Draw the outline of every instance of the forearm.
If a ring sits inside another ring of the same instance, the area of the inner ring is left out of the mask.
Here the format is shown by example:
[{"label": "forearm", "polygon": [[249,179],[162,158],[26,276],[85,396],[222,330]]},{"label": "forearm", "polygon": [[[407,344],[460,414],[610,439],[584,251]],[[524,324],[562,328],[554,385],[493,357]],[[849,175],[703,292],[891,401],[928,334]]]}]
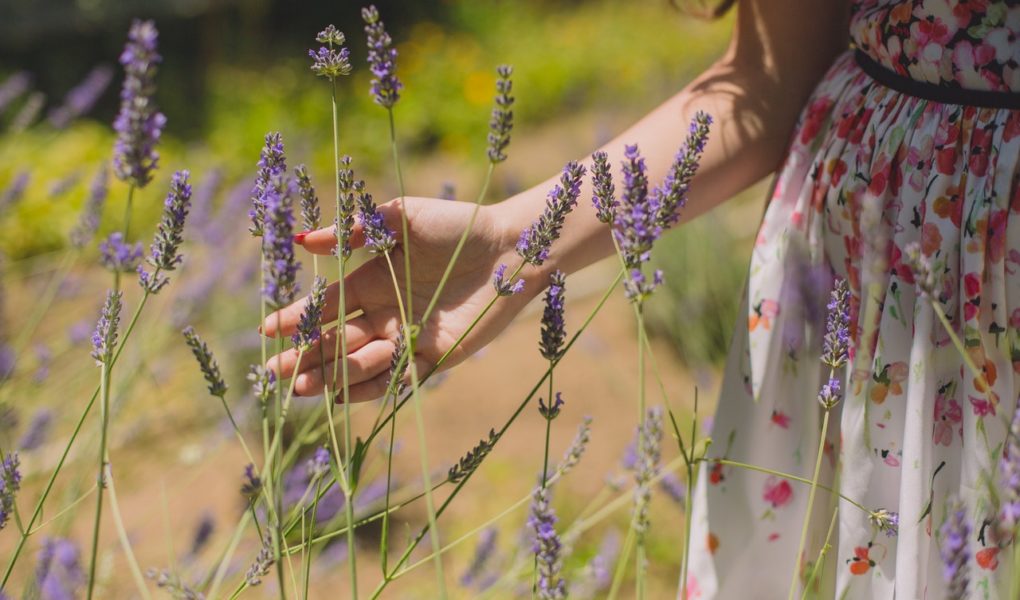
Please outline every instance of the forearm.
[{"label": "forearm", "polygon": [[[691,193],[680,222],[700,215],[771,173],[780,163],[801,106],[835,55],[846,46],[839,34],[832,40],[821,39],[813,54],[802,48],[788,48],[764,34],[765,40],[737,38],[724,56],[695,80],[602,148],[608,154],[619,194],[619,169],[625,144],[637,144],[645,158],[650,182],[654,185],[663,179],[676,153],[688,133],[689,124],[698,110],[711,114],[714,120],[700,168],[691,184]],[[548,265],[571,273],[614,252],[608,227],[597,220],[591,202],[591,178],[586,176],[577,208],[567,219],[561,238],[553,247]],[[556,182],[558,175],[493,207],[498,219],[513,231],[519,231],[538,218],[548,191]],[[741,15],[741,28],[755,30],[755,14]],[[587,156],[583,162],[590,172],[591,159]],[[747,13],[753,13],[755,7],[748,3]]]}]

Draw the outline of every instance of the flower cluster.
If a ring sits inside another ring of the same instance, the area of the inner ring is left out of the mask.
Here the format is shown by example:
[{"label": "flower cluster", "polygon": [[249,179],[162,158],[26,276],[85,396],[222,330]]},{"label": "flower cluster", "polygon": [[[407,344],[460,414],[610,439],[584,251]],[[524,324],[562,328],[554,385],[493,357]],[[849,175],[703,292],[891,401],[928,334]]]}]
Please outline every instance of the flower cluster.
[{"label": "flower cluster", "polygon": [[316,41],[326,45],[321,47],[316,51],[308,49],[308,55],[314,60],[311,69],[317,76],[324,77],[332,81],[341,76],[349,75],[353,71],[349,61],[350,57],[350,51],[342,45],[345,43],[345,35],[330,24],[316,36]]},{"label": "flower cluster", "polygon": [[536,266],[542,265],[549,255],[551,245],[559,237],[565,218],[576,205],[580,190],[581,181],[586,169],[577,162],[571,161],[565,167],[560,179],[560,183],[554,186],[548,195],[545,209],[537,221],[523,231],[516,246],[516,250],[525,262]]},{"label": "flower cluster", "polygon": [[541,600],[560,600],[567,597],[565,580],[560,577],[562,563],[561,556],[562,544],[555,527],[557,519],[549,498],[550,489],[539,485],[533,492],[528,523],[534,534],[533,552],[536,556],[538,571],[537,594]]},{"label": "flower cluster", "polygon": [[879,509],[869,515],[869,519],[874,526],[880,531],[884,532],[887,537],[895,537],[898,535],[899,515],[897,512],[890,511],[883,509]]},{"label": "flower cluster", "polygon": [[309,479],[313,479],[324,476],[329,471],[330,465],[330,455],[327,449],[321,446],[317,447],[313,455],[306,463],[306,473]]},{"label": "flower cluster", "polygon": [[677,154],[662,184],[654,189],[653,193],[658,199],[658,209],[657,222],[664,229],[671,227],[679,220],[680,212],[685,206],[690,183],[699,166],[700,158],[705,148],[712,119],[706,112],[698,111],[690,124],[689,133],[683,145]]},{"label": "flower cluster", "polygon": [[847,362],[850,344],[849,328],[850,312],[850,294],[848,282],[841,278],[836,281],[827,307],[828,315],[824,340],[822,362],[833,370],[841,368]]},{"label": "flower cluster", "polygon": [[396,241],[393,233],[386,225],[382,214],[378,212],[372,197],[365,189],[364,182],[360,181],[354,183],[354,189],[357,194],[357,199],[365,241],[365,245],[372,253],[381,254],[387,253],[395,247]]},{"label": "flower cluster", "polygon": [[564,317],[564,301],[565,277],[561,270],[556,270],[550,277],[550,284],[546,291],[544,311],[541,321],[541,331],[540,350],[543,357],[550,361],[557,361],[562,355],[566,335]]},{"label": "flower cluster", "polygon": [[547,404],[543,398],[539,397],[539,413],[548,420],[553,420],[559,415],[564,402],[562,399],[562,394],[556,391],[554,400]]},{"label": "flower cluster", "polygon": [[321,325],[323,309],[325,304],[326,288],[326,279],[322,277],[314,277],[311,293],[307,299],[304,309],[299,319],[296,332],[292,337],[294,344],[300,349],[307,351],[321,336]]},{"label": "flower cluster", "polygon": [[335,231],[338,242],[338,247],[344,258],[349,258],[353,252],[350,241],[355,223],[355,211],[354,174],[351,165],[352,160],[350,156],[344,156],[340,162],[341,166],[337,174],[339,190],[338,195],[338,204],[336,208],[337,216],[334,222]]},{"label": "flower cluster", "polygon": [[139,266],[138,271],[142,288],[151,293],[157,293],[170,282],[168,276],[160,276],[160,272],[174,271],[182,260],[178,250],[183,242],[183,230],[190,206],[192,189],[188,181],[189,173],[186,169],[173,173],[170,190],[165,200],[163,213],[150,249],[150,255],[145,261],[155,269],[151,276],[143,267]]},{"label": "flower cluster", "polygon": [[479,443],[460,459],[457,464],[451,467],[448,472],[448,480],[453,483],[458,483],[472,474],[486,457],[498,441],[499,435],[491,428],[487,438],[479,441]]},{"label": "flower cluster", "polygon": [[953,600],[963,600],[968,597],[969,574],[968,563],[970,561],[969,538],[971,530],[964,505],[958,501],[947,502],[947,518],[940,528],[941,546],[940,552],[943,563],[943,579],[948,584],[946,598]]},{"label": "flower cluster", "polygon": [[592,203],[596,211],[597,216],[600,221],[607,224],[612,224],[617,206],[617,201],[615,195],[615,188],[612,178],[607,153],[603,151],[598,151],[592,154],[592,172],[593,192]]},{"label": "flower cluster", "polygon": [[300,202],[301,215],[302,219],[302,226],[305,231],[312,231],[320,228],[321,218],[321,214],[318,200],[316,193],[305,165],[299,165],[295,170],[295,175]]},{"label": "flower cluster", "polygon": [[47,117],[52,126],[60,130],[65,127],[76,118],[88,112],[92,108],[111,82],[113,77],[113,69],[108,65],[104,64],[93,68],[79,84],[73,88],[66,94],[63,105],[52,110]]},{"label": "flower cluster", "polygon": [[250,195],[252,207],[248,213],[252,224],[249,230],[256,237],[263,235],[265,220],[264,196],[271,185],[271,181],[282,176],[286,173],[286,161],[281,134],[277,133],[266,133],[264,146],[261,151],[257,166],[256,180]]},{"label": "flower cluster", "polygon": [[192,351],[208,384],[208,390],[212,396],[222,397],[226,394],[228,387],[223,378],[217,361],[205,342],[196,334],[193,327],[187,326],[182,332],[187,344]]},{"label": "flower cluster", "polygon": [[634,510],[633,517],[634,529],[639,539],[643,538],[649,526],[648,510],[651,497],[651,481],[658,472],[661,449],[662,423],[662,412],[661,407],[654,407],[647,410],[645,417],[639,429],[637,461],[634,468],[636,485]]},{"label": "flower cluster", "polygon": [[17,453],[8,453],[0,464],[0,529],[4,528],[11,515],[13,514],[15,506],[15,497],[20,488],[21,477],[19,469],[19,459]]},{"label": "flower cluster", "polygon": [[245,466],[244,473],[244,480],[241,487],[241,492],[243,496],[250,499],[255,497],[261,492],[262,486],[262,479],[256,474],[254,465],[249,464]]},{"label": "flower cluster", "polygon": [[120,110],[114,122],[114,128],[117,134],[114,150],[113,166],[118,178],[136,187],[143,187],[152,179],[152,171],[157,167],[159,155],[155,148],[166,122],[165,116],[157,110],[152,98],[155,91],[155,77],[158,65],[162,59],[157,50],[158,32],[153,22],[134,20],[129,31],[128,41],[119,59],[125,70],[125,78],[120,96],[121,100]]},{"label": "flower cluster", "polygon": [[407,350],[407,339],[404,333],[403,326],[400,326],[394,345],[394,349],[392,353],[389,368],[389,381],[393,382],[394,386],[393,392],[394,400],[396,400],[396,396],[402,393],[406,386],[404,379],[408,369],[408,363],[404,356]]},{"label": "flower cluster", "polygon": [[108,292],[92,337],[92,350],[91,357],[95,359],[98,366],[109,362],[117,343],[119,322],[122,305],[122,292],[109,290]]},{"label": "flower cluster", "polygon": [[78,249],[84,248],[92,239],[99,226],[102,212],[108,192],[108,171],[105,164],[101,164],[92,182],[84,204],[79,215],[78,222],[70,233],[70,241],[72,246]]},{"label": "flower cluster", "polygon": [[100,262],[104,267],[113,272],[130,272],[136,270],[144,255],[141,242],[130,244],[125,242],[122,232],[114,232],[105,240],[99,244]]},{"label": "flower cluster", "polygon": [[838,404],[841,398],[840,391],[840,380],[835,377],[830,377],[821,387],[817,398],[819,402],[826,410],[830,410]]},{"label": "flower cluster", "polygon": [[247,376],[247,380],[251,382],[253,391],[260,404],[264,407],[267,401],[276,390],[277,380],[274,372],[262,366],[252,365]]},{"label": "flower cluster", "polygon": [[505,151],[510,142],[510,136],[513,125],[513,115],[512,106],[515,98],[511,95],[512,87],[511,77],[513,70],[510,65],[500,65],[497,69],[498,78],[496,83],[497,93],[495,97],[495,103],[489,125],[488,144],[488,155],[490,162],[495,163],[505,161],[507,157]]},{"label": "flower cluster", "polygon": [[507,264],[500,263],[495,270],[493,274],[493,284],[498,296],[509,296],[523,291],[525,283],[523,279],[519,278],[512,282],[506,279]]},{"label": "flower cluster", "polygon": [[295,259],[293,237],[294,216],[292,206],[292,191],[288,182],[278,178],[270,182],[262,196],[265,219],[263,230],[263,270],[264,276],[263,297],[272,309],[279,309],[291,303],[298,291],[297,274],[299,266]]},{"label": "flower cluster", "polygon": [[375,6],[371,6],[362,9],[361,14],[365,24],[368,46],[368,60],[371,71],[374,77],[371,82],[371,93],[376,103],[388,109],[393,107],[399,98],[399,93],[403,86],[395,74],[397,51],[392,46],[392,39],[386,31]]}]

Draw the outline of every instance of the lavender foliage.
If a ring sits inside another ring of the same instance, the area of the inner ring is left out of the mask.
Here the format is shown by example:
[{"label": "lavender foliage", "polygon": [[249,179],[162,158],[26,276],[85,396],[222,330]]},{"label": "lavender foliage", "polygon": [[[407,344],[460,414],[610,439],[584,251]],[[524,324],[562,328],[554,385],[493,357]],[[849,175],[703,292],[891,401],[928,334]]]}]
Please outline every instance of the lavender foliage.
[{"label": "lavender foliage", "polygon": [[676,224],[683,208],[685,207],[690,183],[699,166],[700,158],[707,142],[712,119],[706,112],[698,111],[690,124],[689,133],[683,145],[677,154],[662,184],[655,189],[653,193],[658,198],[658,214],[656,219],[660,227],[666,229]]},{"label": "lavender foliage", "polygon": [[4,528],[10,517],[14,514],[16,494],[20,489],[21,475],[19,469],[20,465],[18,453],[8,453],[0,464],[0,531]]},{"label": "lavender foliage", "polygon": [[265,135],[265,142],[257,164],[256,180],[250,195],[252,207],[249,211],[249,216],[251,223],[249,230],[253,236],[259,237],[263,235],[265,220],[264,196],[272,185],[272,181],[283,176],[286,172],[286,159],[281,135],[277,132],[270,132]]},{"label": "lavender foliage", "polygon": [[263,297],[269,306],[275,310],[290,304],[298,291],[297,274],[300,265],[295,260],[293,236],[294,219],[290,186],[284,181],[275,178],[266,188],[262,197],[265,221],[263,231],[263,270],[264,276]]},{"label": "lavender foliage", "polygon": [[296,333],[292,337],[293,342],[299,349],[307,351],[321,337],[321,324],[326,295],[326,279],[322,277],[314,277],[311,293],[308,298],[299,320]]},{"label": "lavender foliage", "polygon": [[110,290],[108,292],[92,337],[92,358],[96,360],[97,365],[108,364],[117,345],[118,332],[122,302],[122,292]]},{"label": "lavender foliage", "polygon": [[507,265],[502,263],[495,269],[493,276],[493,284],[496,292],[500,297],[508,296],[522,292],[524,288],[525,283],[523,279],[519,278],[514,281],[506,280]]},{"label": "lavender foliage", "polygon": [[489,125],[488,144],[488,156],[491,163],[498,163],[506,160],[505,151],[510,142],[510,136],[513,125],[513,115],[512,106],[515,98],[511,95],[512,89],[512,82],[511,77],[514,69],[509,65],[500,65],[497,69],[498,78],[496,83],[497,93],[495,97],[495,103]]},{"label": "lavender foliage", "polygon": [[80,83],[69,91],[65,97],[62,105],[50,111],[48,118],[49,122],[57,129],[63,129],[75,119],[89,112],[108,87],[113,77],[113,69],[108,65],[100,65],[93,68]]},{"label": "lavender foliage", "polygon": [[127,42],[119,60],[125,71],[125,78],[120,96],[121,100],[120,110],[114,122],[114,128],[117,134],[113,159],[114,171],[119,179],[139,188],[144,187],[151,179],[159,158],[156,147],[167,119],[157,108],[153,100],[155,89],[155,75],[162,58],[157,52],[158,32],[153,22],[135,20],[130,27]]},{"label": "lavender foliage", "polygon": [[392,45],[392,40],[380,19],[378,11],[374,5],[362,8],[361,14],[364,21],[368,47],[368,61],[373,77],[371,84],[371,93],[376,103],[388,109],[392,108],[399,99],[399,93],[403,86],[395,74],[397,51]]},{"label": "lavender foliage", "polygon": [[550,361],[557,361],[563,353],[566,334],[564,316],[565,275],[559,270],[555,270],[550,277],[550,282],[545,295],[544,310],[541,322],[541,331],[540,350],[543,357]]},{"label": "lavender foliage", "polygon": [[318,229],[321,223],[321,213],[319,205],[319,201],[305,165],[299,165],[295,170],[295,175],[300,201],[300,205],[302,220],[302,224],[304,231],[312,231]]},{"label": "lavender foliage", "polygon": [[157,293],[170,282],[168,277],[159,273],[174,271],[183,259],[178,252],[183,241],[183,230],[190,206],[192,189],[188,181],[189,171],[176,171],[171,180],[170,190],[164,202],[164,210],[153,241],[150,247],[150,255],[145,261],[155,269],[151,275],[142,267],[137,268],[143,289],[150,293]]},{"label": "lavender foliage", "polygon": [[79,215],[78,221],[70,234],[70,241],[72,246],[78,249],[82,249],[91,242],[99,226],[103,209],[108,192],[108,172],[105,162],[98,169],[92,181],[87,197]]},{"label": "lavender foliage", "polygon": [[207,383],[210,394],[222,398],[226,394],[228,387],[224,380],[217,362],[208,346],[195,332],[193,327],[187,326],[182,332],[187,344],[198,362],[204,377]]},{"label": "lavender foliage", "polygon": [[617,202],[615,194],[615,187],[613,182],[607,153],[603,151],[598,151],[592,154],[592,172],[593,194],[592,202],[599,220],[607,224],[612,224],[617,206]]},{"label": "lavender foliage", "polygon": [[516,246],[516,250],[525,262],[537,266],[542,265],[549,255],[551,245],[559,237],[565,218],[576,205],[580,190],[581,181],[586,169],[577,162],[571,161],[565,167],[560,179],[560,183],[554,186],[548,195],[545,209],[537,221],[523,231]]},{"label": "lavender foliage", "polygon": [[961,501],[954,500],[947,503],[947,517],[940,529],[941,546],[940,553],[943,563],[943,578],[947,585],[946,598],[953,600],[963,600],[968,598],[970,553],[969,544],[969,539],[972,529],[966,514],[966,510]]},{"label": "lavender foliage", "polygon": [[99,244],[100,262],[104,267],[113,272],[130,272],[136,270],[143,257],[143,249],[140,241],[133,244],[125,243],[123,232],[114,232],[105,240]]},{"label": "lavender foliage", "polygon": [[364,182],[359,181],[354,184],[354,189],[357,193],[359,210],[365,241],[365,245],[372,253],[383,254],[390,252],[396,246],[396,240],[394,234],[386,225],[382,214],[378,212],[372,197],[365,189]]}]

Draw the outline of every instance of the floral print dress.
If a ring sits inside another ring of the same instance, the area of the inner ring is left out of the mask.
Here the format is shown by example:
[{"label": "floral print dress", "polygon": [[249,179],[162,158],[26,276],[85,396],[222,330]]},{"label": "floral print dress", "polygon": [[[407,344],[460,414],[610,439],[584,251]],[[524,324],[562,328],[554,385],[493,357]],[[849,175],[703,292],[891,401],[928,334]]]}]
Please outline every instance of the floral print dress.
[{"label": "floral print dress", "polygon": [[[746,292],[713,428],[710,458],[742,462],[811,479],[824,415],[816,394],[830,373],[820,362],[827,296],[834,276],[850,282],[852,351],[842,377],[843,399],[830,415],[829,435],[823,447],[822,482],[858,505],[818,490],[805,552],[796,556],[809,485],[711,460],[701,471],[695,495],[688,598],[786,598],[796,563],[802,585],[815,565],[832,524],[827,554],[808,590],[808,597],[868,599],[942,599],[947,590],[940,553],[949,498],[961,499],[970,528],[966,534],[968,598],[1008,598],[1013,559],[1012,540],[997,529],[999,466],[1020,386],[1020,109],[985,104],[984,98],[1016,100],[1020,89],[1020,8],[1016,2],[984,0],[857,0],[852,8],[851,37],[855,47],[837,59],[805,107],[787,156],[775,182],[753,253]],[[918,294],[906,254],[915,243],[936,274],[935,299],[983,378],[970,371],[928,298]],[[946,102],[892,88],[871,75],[875,68],[891,76],[965,101]],[[871,512],[898,513],[898,533],[879,528]]]}]

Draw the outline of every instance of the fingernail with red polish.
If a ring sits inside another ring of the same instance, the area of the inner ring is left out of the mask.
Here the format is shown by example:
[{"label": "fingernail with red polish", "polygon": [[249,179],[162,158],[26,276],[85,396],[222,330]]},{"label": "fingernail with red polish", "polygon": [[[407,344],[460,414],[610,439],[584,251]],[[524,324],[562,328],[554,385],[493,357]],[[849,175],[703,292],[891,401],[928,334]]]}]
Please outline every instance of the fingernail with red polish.
[{"label": "fingernail with red polish", "polygon": [[294,235],[293,239],[294,243],[299,244],[297,245],[302,245],[306,236],[311,232],[307,231],[303,231]]}]

